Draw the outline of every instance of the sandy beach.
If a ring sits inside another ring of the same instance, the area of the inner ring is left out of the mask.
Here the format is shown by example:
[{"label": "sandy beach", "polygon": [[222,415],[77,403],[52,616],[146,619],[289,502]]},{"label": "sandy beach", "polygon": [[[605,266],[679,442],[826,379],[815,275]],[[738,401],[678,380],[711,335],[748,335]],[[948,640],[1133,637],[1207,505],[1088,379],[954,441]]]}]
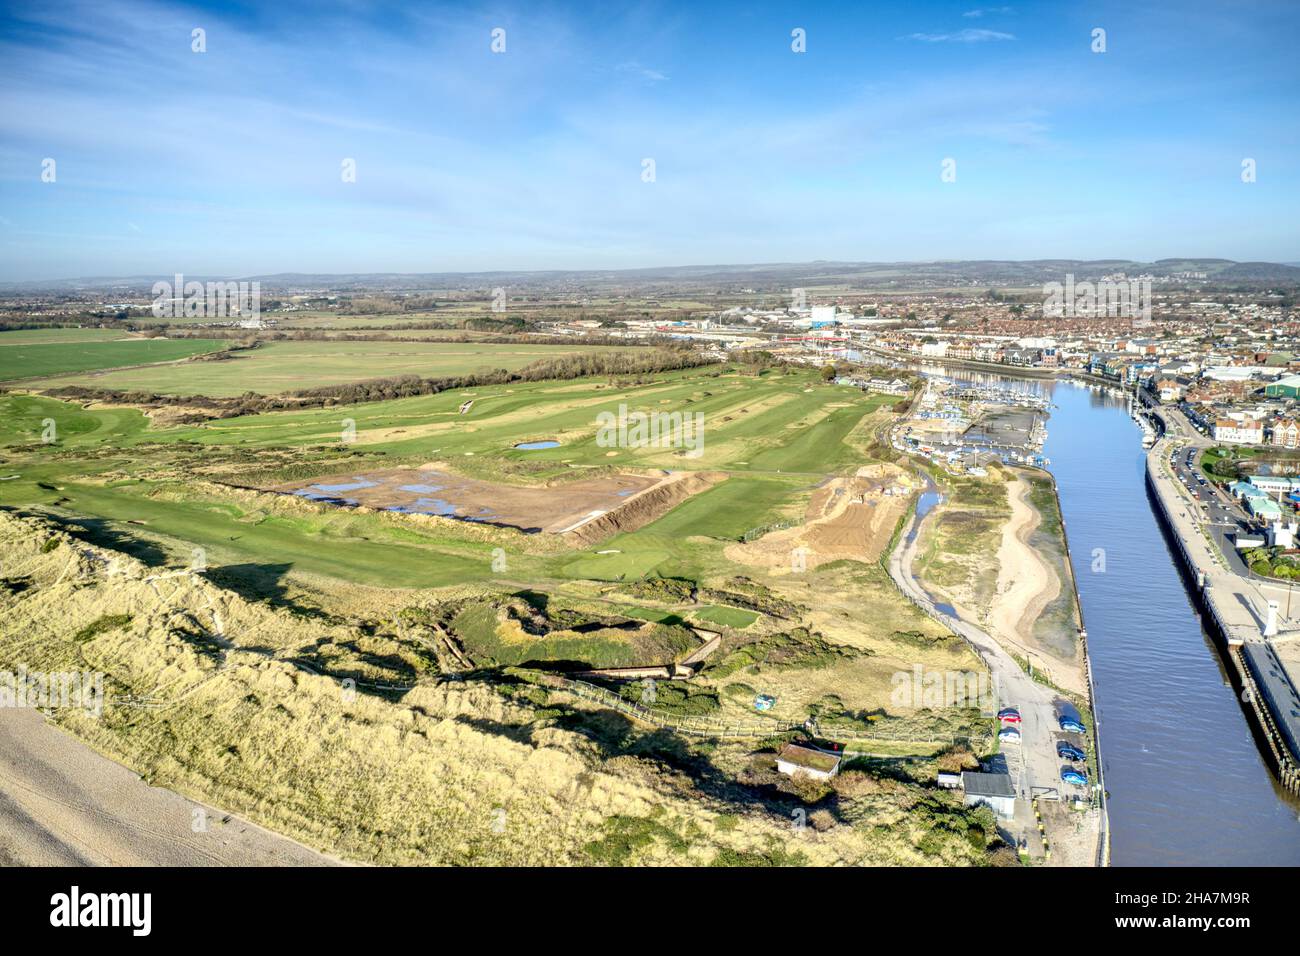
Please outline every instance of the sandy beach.
[{"label": "sandy beach", "polygon": [[168,790],[151,787],[130,770],[106,758],[46,721],[38,711],[27,708],[0,708],[0,866],[129,866],[215,866],[336,865],[340,862],[237,817],[194,802]]}]

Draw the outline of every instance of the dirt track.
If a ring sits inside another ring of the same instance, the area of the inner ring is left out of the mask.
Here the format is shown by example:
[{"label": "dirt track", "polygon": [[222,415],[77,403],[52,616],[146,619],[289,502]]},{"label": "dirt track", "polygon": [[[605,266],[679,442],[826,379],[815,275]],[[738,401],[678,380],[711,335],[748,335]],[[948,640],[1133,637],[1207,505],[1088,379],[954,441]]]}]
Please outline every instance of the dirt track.
[{"label": "dirt track", "polygon": [[[174,792],[149,786],[134,773],[106,758],[46,722],[37,710],[5,707],[0,710],[0,865],[138,866],[227,865],[237,866],[338,865],[337,861],[238,818],[187,800]],[[208,832],[194,832],[193,824],[200,810]]]}]

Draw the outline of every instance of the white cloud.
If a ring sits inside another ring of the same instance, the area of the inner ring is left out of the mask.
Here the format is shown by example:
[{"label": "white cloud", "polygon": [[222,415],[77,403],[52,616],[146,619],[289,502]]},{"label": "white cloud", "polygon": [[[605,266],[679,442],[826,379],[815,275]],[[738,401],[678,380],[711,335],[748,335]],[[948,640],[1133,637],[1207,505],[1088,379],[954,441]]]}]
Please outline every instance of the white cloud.
[{"label": "white cloud", "polygon": [[658,70],[646,67],[635,61],[618,64],[616,68],[619,72],[633,75],[652,83],[657,83],[670,79],[667,75]]},{"label": "white cloud", "polygon": [[1015,40],[1014,35],[1003,32],[984,29],[967,28],[954,33],[933,34],[917,33],[909,35],[909,39],[932,43],[945,42],[954,42],[969,43],[993,41]]},{"label": "white cloud", "polygon": [[963,17],[970,18],[980,18],[987,15],[1003,15],[1012,13],[1012,8],[1008,6],[1000,6],[1002,7],[978,8],[963,13]]}]

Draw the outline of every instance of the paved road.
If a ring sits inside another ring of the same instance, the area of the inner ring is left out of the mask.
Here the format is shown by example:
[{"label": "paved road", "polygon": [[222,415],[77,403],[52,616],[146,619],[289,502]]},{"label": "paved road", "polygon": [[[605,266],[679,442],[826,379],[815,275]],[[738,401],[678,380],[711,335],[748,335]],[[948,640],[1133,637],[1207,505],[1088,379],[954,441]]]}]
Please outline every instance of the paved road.
[{"label": "paved road", "polygon": [[[1193,478],[1187,482],[1186,454],[1189,446],[1197,453],[1215,443],[1196,433],[1177,409],[1161,408],[1158,413],[1172,426],[1147,456],[1157,492],[1164,499],[1177,531],[1196,566],[1205,573],[1207,589],[1232,637],[1241,641],[1261,640],[1268,599],[1280,603],[1279,627],[1284,633],[1300,630],[1300,597],[1292,598],[1288,585],[1268,583],[1250,576],[1230,537],[1243,520],[1240,508],[1221,493],[1203,487]],[[1176,451],[1174,466],[1169,465],[1170,453]],[[1208,511],[1205,506],[1206,496],[1213,496]]]},{"label": "paved road", "polygon": [[[338,865],[337,861],[241,819],[191,801],[171,791],[152,787],[128,769],[102,756],[50,724],[35,709],[0,708],[0,866],[35,865],[185,866]],[[195,832],[196,819],[207,831]]]}]

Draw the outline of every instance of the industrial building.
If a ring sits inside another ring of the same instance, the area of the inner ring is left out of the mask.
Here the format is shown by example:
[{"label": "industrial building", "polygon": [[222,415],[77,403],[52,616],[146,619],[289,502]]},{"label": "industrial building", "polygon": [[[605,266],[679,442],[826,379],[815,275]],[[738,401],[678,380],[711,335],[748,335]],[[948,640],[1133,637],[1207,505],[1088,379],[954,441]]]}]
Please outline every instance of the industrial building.
[{"label": "industrial building", "polygon": [[1264,389],[1266,397],[1295,399],[1300,398],[1300,375],[1288,375],[1268,385]]}]

